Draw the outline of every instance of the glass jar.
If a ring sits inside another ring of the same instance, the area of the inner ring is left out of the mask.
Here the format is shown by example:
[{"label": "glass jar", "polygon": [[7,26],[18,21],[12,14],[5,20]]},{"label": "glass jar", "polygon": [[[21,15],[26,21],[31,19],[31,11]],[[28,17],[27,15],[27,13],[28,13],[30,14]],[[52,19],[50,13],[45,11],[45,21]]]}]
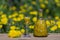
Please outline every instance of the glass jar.
[{"label": "glass jar", "polygon": [[[44,19],[42,18],[44,17],[39,16],[39,18],[35,25],[34,30],[33,36],[34,35],[36,37],[47,37],[48,35],[47,27]],[[41,13],[42,13],[42,12],[41,11]]]},{"label": "glass jar", "polygon": [[47,28],[45,24],[45,22],[41,17],[36,23],[34,29],[34,36],[41,37],[46,37],[48,35]]}]

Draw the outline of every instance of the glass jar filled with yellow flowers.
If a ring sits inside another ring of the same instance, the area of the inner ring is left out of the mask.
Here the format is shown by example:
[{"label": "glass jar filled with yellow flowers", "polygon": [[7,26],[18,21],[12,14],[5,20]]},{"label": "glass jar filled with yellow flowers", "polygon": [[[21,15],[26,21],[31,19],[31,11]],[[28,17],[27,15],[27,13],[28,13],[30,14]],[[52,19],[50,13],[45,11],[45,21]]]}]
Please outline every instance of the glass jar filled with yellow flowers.
[{"label": "glass jar filled with yellow flowers", "polygon": [[[45,24],[45,20],[41,17],[43,16],[39,16],[39,21],[38,19],[35,25],[34,30],[33,36],[34,35],[36,37],[47,37],[48,35],[47,28]],[[41,13],[44,11],[40,10],[40,14]]]}]

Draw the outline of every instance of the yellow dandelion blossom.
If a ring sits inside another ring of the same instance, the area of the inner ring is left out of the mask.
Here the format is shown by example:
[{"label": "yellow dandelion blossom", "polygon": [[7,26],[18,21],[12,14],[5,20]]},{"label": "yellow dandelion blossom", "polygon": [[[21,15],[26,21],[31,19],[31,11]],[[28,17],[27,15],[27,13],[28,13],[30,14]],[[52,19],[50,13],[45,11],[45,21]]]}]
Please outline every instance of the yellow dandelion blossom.
[{"label": "yellow dandelion blossom", "polygon": [[57,30],[57,26],[55,25],[51,27],[50,30],[53,31]]},{"label": "yellow dandelion blossom", "polygon": [[40,7],[44,9],[45,7],[46,9],[46,5],[44,4],[40,4]]},{"label": "yellow dandelion blossom", "polygon": [[60,28],[60,25],[58,25],[58,28]]},{"label": "yellow dandelion blossom", "polygon": [[25,5],[23,6],[27,8],[29,6],[27,4],[23,4]]},{"label": "yellow dandelion blossom", "polygon": [[10,26],[11,31],[12,30],[15,30],[16,28],[16,26]]},{"label": "yellow dandelion blossom", "polygon": [[12,18],[12,15],[9,15],[8,18]]},{"label": "yellow dandelion blossom", "polygon": [[59,7],[60,7],[60,3],[55,4]]},{"label": "yellow dandelion blossom", "polygon": [[26,30],[22,29],[20,30],[23,35],[25,32],[25,31]]},{"label": "yellow dandelion blossom", "polygon": [[8,16],[6,14],[2,14],[1,17],[2,18],[6,18]]},{"label": "yellow dandelion blossom", "polygon": [[49,20],[46,20],[46,25],[48,26],[52,25],[51,24]]},{"label": "yellow dandelion blossom", "polygon": [[24,6],[20,6],[20,9],[24,9]]},{"label": "yellow dandelion blossom", "polygon": [[8,34],[9,37],[13,38],[21,36],[21,32],[16,30],[10,30]]},{"label": "yellow dandelion blossom", "polygon": [[30,2],[34,5],[36,5],[36,2],[34,1]]},{"label": "yellow dandelion blossom", "polygon": [[2,25],[0,25],[0,30],[2,27]]},{"label": "yellow dandelion blossom", "polygon": [[39,16],[42,17],[43,15],[43,13],[39,13]]},{"label": "yellow dandelion blossom", "polygon": [[30,25],[29,27],[30,29],[34,29],[34,25]]},{"label": "yellow dandelion blossom", "polygon": [[24,19],[24,14],[19,14],[20,19]]},{"label": "yellow dandelion blossom", "polygon": [[18,16],[17,21],[21,21],[22,20],[20,16],[19,18]]},{"label": "yellow dandelion blossom", "polygon": [[39,13],[37,11],[33,11],[29,13],[32,15],[37,15]]},{"label": "yellow dandelion blossom", "polygon": [[8,9],[10,10],[16,10],[16,8],[17,7],[13,6]]},{"label": "yellow dandelion blossom", "polygon": [[60,2],[58,1],[60,0],[55,0],[56,3]]},{"label": "yellow dandelion blossom", "polygon": [[53,20],[51,20],[51,25],[54,25],[55,23],[55,21]]},{"label": "yellow dandelion blossom", "polygon": [[38,21],[37,20],[37,17],[33,17],[32,20],[34,22]]},{"label": "yellow dandelion blossom", "polygon": [[12,17],[14,17],[18,16],[18,12],[14,12],[12,15]]},{"label": "yellow dandelion blossom", "polygon": [[25,17],[24,19],[26,24],[28,24],[30,21],[30,17]]},{"label": "yellow dandelion blossom", "polygon": [[17,18],[13,17],[15,18],[12,18],[12,20],[17,21]]},{"label": "yellow dandelion blossom", "polygon": [[23,13],[27,11],[26,9],[21,9],[21,10]]},{"label": "yellow dandelion blossom", "polygon": [[16,37],[16,31],[14,30],[10,30],[8,34],[8,36],[12,38]]},{"label": "yellow dandelion blossom", "polygon": [[55,19],[58,20],[59,18],[59,16],[55,16]]},{"label": "yellow dandelion blossom", "polygon": [[39,2],[43,2],[45,0],[39,0]]},{"label": "yellow dandelion blossom", "polygon": [[49,1],[45,0],[45,4],[48,4],[48,2]]},{"label": "yellow dandelion blossom", "polygon": [[8,22],[8,18],[2,18],[1,20],[2,24],[7,24]]},{"label": "yellow dandelion blossom", "polygon": [[60,20],[55,23],[59,26],[57,27],[60,28]]},{"label": "yellow dandelion blossom", "polygon": [[45,12],[48,13],[49,13],[49,9],[46,9]]},{"label": "yellow dandelion blossom", "polygon": [[17,32],[17,36],[20,37],[21,37],[22,34],[21,31],[17,30],[19,31],[15,31]]},{"label": "yellow dandelion blossom", "polygon": [[32,10],[33,9],[32,6],[28,6],[30,7],[27,9]]}]

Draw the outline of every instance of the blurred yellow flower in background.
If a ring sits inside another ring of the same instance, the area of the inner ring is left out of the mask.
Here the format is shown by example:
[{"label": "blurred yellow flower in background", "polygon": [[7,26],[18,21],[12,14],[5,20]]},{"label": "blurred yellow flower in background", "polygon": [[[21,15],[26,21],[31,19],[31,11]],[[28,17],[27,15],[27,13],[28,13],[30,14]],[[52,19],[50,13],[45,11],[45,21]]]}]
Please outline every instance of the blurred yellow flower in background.
[{"label": "blurred yellow flower in background", "polygon": [[30,21],[30,17],[25,17],[24,20],[26,24],[29,24]]},{"label": "blurred yellow flower in background", "polygon": [[53,0],[57,3],[60,1],[58,0]]},{"label": "blurred yellow flower in background", "polygon": [[60,28],[60,24],[58,24],[58,28]]},{"label": "blurred yellow flower in background", "polygon": [[22,34],[20,30],[17,30],[17,36],[20,37],[21,37]]},{"label": "blurred yellow flower in background", "polygon": [[19,17],[18,16],[17,21],[20,21],[23,20]]},{"label": "blurred yellow flower in background", "polygon": [[51,27],[50,30],[53,31],[57,30],[57,25],[55,25]]},{"label": "blurred yellow flower in background", "polygon": [[19,12],[15,11],[12,13],[17,16],[19,14],[17,13]]},{"label": "blurred yellow flower in background", "polygon": [[43,15],[43,13],[39,13],[39,16],[42,17]]},{"label": "blurred yellow flower in background", "polygon": [[40,7],[44,9],[45,7],[46,9],[46,5],[42,3],[41,5],[40,3]]},{"label": "blurred yellow flower in background", "polygon": [[24,14],[19,14],[18,17],[20,17],[21,20],[24,19],[25,14],[24,16]]},{"label": "blurred yellow flower in background", "polygon": [[33,15],[37,15],[39,13],[36,11],[31,11],[30,14]]},{"label": "blurred yellow flower in background", "polygon": [[1,23],[3,24],[7,24],[8,23],[8,19],[6,14],[2,14],[1,17]]},{"label": "blurred yellow flower in background", "polygon": [[39,2],[43,2],[45,0],[39,0]]},{"label": "blurred yellow flower in background", "polygon": [[2,18],[1,21],[2,24],[7,24],[8,22],[8,18]]},{"label": "blurred yellow flower in background", "polygon": [[57,6],[60,7],[60,0],[55,0]]},{"label": "blurred yellow flower in background", "polygon": [[25,11],[23,13],[23,10],[21,10],[18,12],[23,14]]},{"label": "blurred yellow flower in background", "polygon": [[51,25],[54,25],[55,23],[55,21],[53,20],[51,20]]},{"label": "blurred yellow flower in background", "polygon": [[48,0],[43,1],[46,3],[44,4],[48,4]]},{"label": "blurred yellow flower in background", "polygon": [[12,30],[15,30],[16,28],[16,26],[10,26],[11,31]]},{"label": "blurred yellow flower in background", "polygon": [[27,8],[28,6],[28,4],[24,4],[24,7]]},{"label": "blurred yellow flower in background", "polygon": [[34,8],[31,6],[29,6],[28,10],[32,10]]},{"label": "blurred yellow flower in background", "polygon": [[21,10],[24,14],[27,10],[28,9],[21,9]]},{"label": "blurred yellow flower in background", "polygon": [[46,23],[47,27],[51,25],[50,21],[48,20],[46,20]]},{"label": "blurred yellow flower in background", "polygon": [[34,1],[30,2],[34,5],[36,5],[36,2]]},{"label": "blurred yellow flower in background", "polygon": [[60,3],[55,4],[59,7],[60,7]]},{"label": "blurred yellow flower in background", "polygon": [[48,16],[48,19],[51,19],[51,16]]},{"label": "blurred yellow flower in background", "polygon": [[34,25],[30,25],[29,27],[30,29],[34,29]]},{"label": "blurred yellow flower in background", "polygon": [[0,29],[4,26],[0,25]]},{"label": "blurred yellow flower in background", "polygon": [[20,30],[23,35],[25,33],[25,29],[22,29]]},{"label": "blurred yellow flower in background", "polygon": [[3,13],[3,11],[0,11],[0,15],[4,14]]},{"label": "blurred yellow flower in background", "polygon": [[20,6],[20,9],[24,9],[24,6]]},{"label": "blurred yellow flower in background", "polygon": [[17,18],[13,17],[15,18],[12,18],[12,20],[17,21]]},{"label": "blurred yellow flower in background", "polygon": [[13,6],[8,9],[10,10],[16,10],[16,8],[17,7]]},{"label": "blurred yellow flower in background", "polygon": [[18,12],[14,12],[12,15],[12,17],[14,17],[18,16]]},{"label": "blurred yellow flower in background", "polygon": [[33,17],[32,20],[33,22],[37,22],[37,17]]},{"label": "blurred yellow flower in background", "polygon": [[12,38],[18,37],[21,36],[21,32],[16,30],[10,30],[8,34],[9,37]]},{"label": "blurred yellow flower in background", "polygon": [[49,13],[49,9],[46,9],[45,12],[48,13]]},{"label": "blurred yellow flower in background", "polygon": [[57,27],[60,28],[60,20],[55,23],[59,26]]},{"label": "blurred yellow flower in background", "polygon": [[24,14],[20,14],[18,15],[16,16],[18,17],[16,17],[11,18],[15,21],[20,21],[24,19]]},{"label": "blurred yellow flower in background", "polygon": [[8,18],[12,18],[12,15],[9,15]]},{"label": "blurred yellow flower in background", "polygon": [[58,20],[59,18],[59,16],[55,16],[55,19]]},{"label": "blurred yellow flower in background", "polygon": [[16,37],[16,31],[14,30],[10,30],[8,34],[8,36],[12,38]]},{"label": "blurred yellow flower in background", "polygon": [[6,18],[8,16],[6,14],[2,14],[1,17],[2,18]]},{"label": "blurred yellow flower in background", "polygon": [[1,24],[2,24],[1,20],[0,23]]}]

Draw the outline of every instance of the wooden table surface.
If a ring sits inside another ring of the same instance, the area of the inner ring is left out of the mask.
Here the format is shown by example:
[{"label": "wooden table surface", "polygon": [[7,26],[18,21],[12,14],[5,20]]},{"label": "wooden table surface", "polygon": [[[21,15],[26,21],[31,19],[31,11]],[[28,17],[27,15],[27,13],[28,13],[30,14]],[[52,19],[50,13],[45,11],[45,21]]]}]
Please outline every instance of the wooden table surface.
[{"label": "wooden table surface", "polygon": [[31,36],[32,37],[24,37],[24,36],[17,38],[10,38],[6,35],[8,34],[0,34],[0,40],[60,40],[60,33],[49,33],[48,37],[33,37],[32,33]]}]

